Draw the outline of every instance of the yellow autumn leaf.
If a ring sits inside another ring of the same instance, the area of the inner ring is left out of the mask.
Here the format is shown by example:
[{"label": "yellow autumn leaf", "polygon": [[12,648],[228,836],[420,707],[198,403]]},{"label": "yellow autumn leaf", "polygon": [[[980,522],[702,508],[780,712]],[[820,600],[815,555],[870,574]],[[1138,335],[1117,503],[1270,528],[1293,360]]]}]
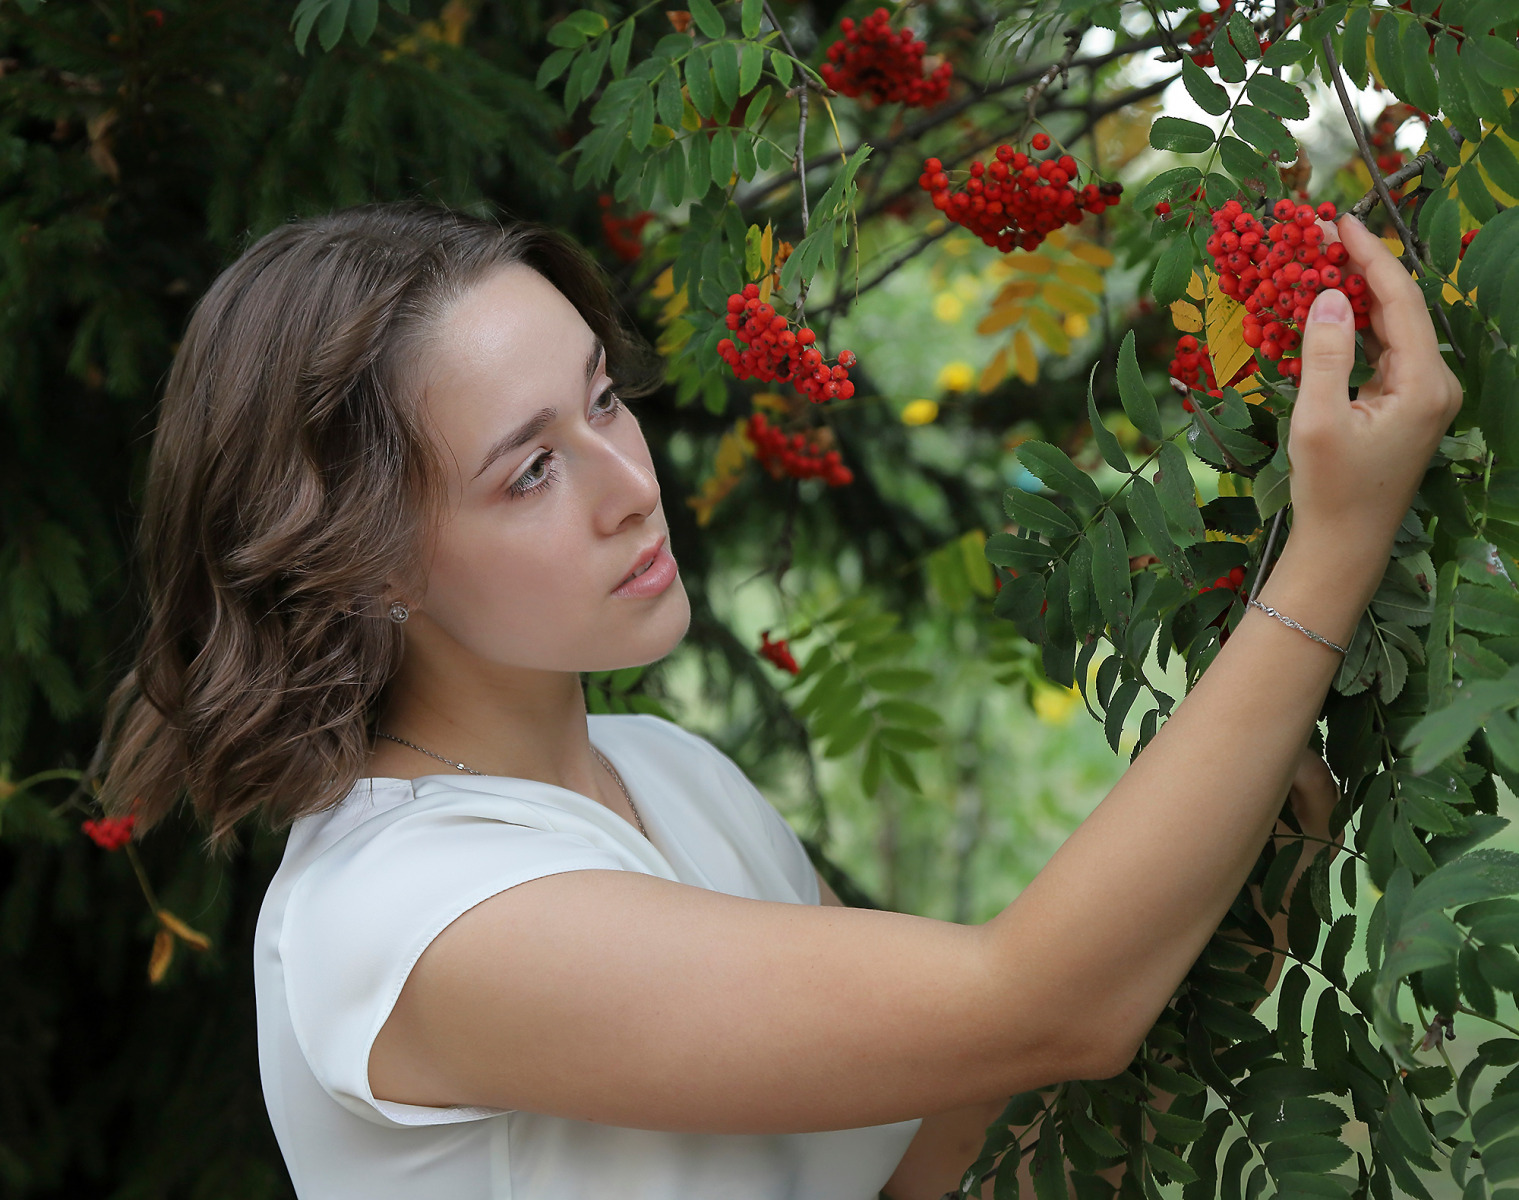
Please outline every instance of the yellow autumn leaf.
[{"label": "yellow autumn leaf", "polygon": [[1015,373],[1027,384],[1034,384],[1038,378],[1038,360],[1032,340],[1027,331],[1019,328],[1014,334],[1011,343]]},{"label": "yellow autumn leaf", "polygon": [[167,929],[161,929],[156,932],[150,955],[148,967],[148,975],[150,983],[158,984],[164,976],[173,957],[175,938]]},{"label": "yellow autumn leaf", "polygon": [[1056,266],[1055,261],[1043,253],[1037,252],[1016,252],[1008,257],[1016,269],[1028,275],[1045,275],[1054,273]]},{"label": "yellow autumn leaf", "polygon": [[988,334],[1000,330],[1021,320],[1027,312],[1027,306],[1021,303],[1009,303],[996,306],[976,325],[977,333]]},{"label": "yellow autumn leaf", "polygon": [[1204,331],[1203,315],[1196,305],[1184,300],[1173,301],[1169,306],[1173,324],[1179,332],[1195,334]]},{"label": "yellow autumn leaf", "polygon": [[993,304],[1001,304],[1009,301],[1033,298],[1038,292],[1040,288],[1039,282],[1034,279],[1025,278],[1011,280],[1000,289]]},{"label": "yellow autumn leaf", "polygon": [[759,392],[753,394],[750,399],[753,407],[783,415],[789,412],[789,405],[786,399],[782,394],[773,392]]},{"label": "yellow autumn leaf", "polygon": [[1206,340],[1215,378],[1221,388],[1253,357],[1254,352],[1243,340],[1244,306],[1219,290],[1217,276],[1206,265],[1203,269],[1205,283],[1193,280],[1188,289],[1189,296],[1201,292],[1205,314]]},{"label": "yellow autumn leaf", "polygon": [[939,406],[937,402],[931,399],[918,399],[909,402],[903,409],[900,415],[900,419],[904,425],[915,426],[931,423],[936,419],[939,411]]},{"label": "yellow autumn leaf", "polygon": [[1062,327],[1067,335],[1072,338],[1080,338],[1086,336],[1090,331],[1090,323],[1087,316],[1077,313],[1071,313],[1066,316],[1062,323]]},{"label": "yellow autumn leaf", "polygon": [[651,296],[656,299],[666,299],[674,294],[673,275],[673,267],[666,267],[656,278],[651,290]]},{"label": "yellow autumn leaf", "polygon": [[211,942],[207,936],[192,928],[166,909],[160,908],[157,912],[157,916],[166,929],[198,950],[204,951],[210,948]]},{"label": "yellow autumn leaf", "polygon": [[1067,283],[1091,292],[1100,293],[1104,286],[1102,277],[1090,267],[1079,263],[1065,262],[1057,264],[1056,270],[1059,277]]},{"label": "yellow autumn leaf", "polygon": [[1007,376],[1008,345],[1001,346],[985,367],[982,372],[978,382],[978,390],[982,393],[990,392],[994,388]]},{"label": "yellow autumn leaf", "polygon": [[773,226],[768,222],[761,234],[759,246],[763,274],[767,274],[771,271],[773,264]]},{"label": "yellow autumn leaf", "polygon": [[1116,261],[1114,256],[1108,249],[1091,242],[1081,240],[1073,243],[1070,247],[1071,254],[1092,266],[1101,270],[1112,267]]},{"label": "yellow autumn leaf", "polygon": [[1050,279],[1045,282],[1042,297],[1045,302],[1061,312],[1078,312],[1084,315],[1094,315],[1101,309],[1098,300],[1089,292],[1074,288],[1058,279]]},{"label": "yellow autumn leaf", "polygon": [[1054,355],[1063,356],[1070,352],[1070,343],[1062,325],[1050,310],[1043,308],[1036,308],[1029,311],[1027,323],[1032,332],[1040,338]]}]

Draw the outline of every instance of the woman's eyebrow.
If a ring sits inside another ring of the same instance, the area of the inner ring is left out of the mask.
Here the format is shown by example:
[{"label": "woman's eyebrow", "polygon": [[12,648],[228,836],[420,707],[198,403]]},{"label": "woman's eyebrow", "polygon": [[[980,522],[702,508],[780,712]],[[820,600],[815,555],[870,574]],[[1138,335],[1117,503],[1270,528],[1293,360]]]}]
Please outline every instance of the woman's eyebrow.
[{"label": "woman's eyebrow", "polygon": [[[548,407],[539,410],[525,421],[514,431],[502,437],[488,450],[480,467],[472,478],[476,479],[500,458],[530,441],[552,422],[558,414],[558,408]],[[598,336],[594,340],[585,367],[585,380],[588,387],[595,375],[604,351],[602,339]]]}]

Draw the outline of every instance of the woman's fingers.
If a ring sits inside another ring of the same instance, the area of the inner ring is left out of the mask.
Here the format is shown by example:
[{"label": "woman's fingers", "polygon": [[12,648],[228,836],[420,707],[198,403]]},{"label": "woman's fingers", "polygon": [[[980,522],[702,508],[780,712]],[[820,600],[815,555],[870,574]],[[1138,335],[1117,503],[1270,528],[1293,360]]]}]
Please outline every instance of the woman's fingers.
[{"label": "woman's fingers", "polygon": [[1347,214],[1338,221],[1341,238],[1355,264],[1367,281],[1371,295],[1371,322],[1382,344],[1438,359],[1438,345],[1427,316],[1424,297],[1414,280],[1382,242],[1353,217]]}]

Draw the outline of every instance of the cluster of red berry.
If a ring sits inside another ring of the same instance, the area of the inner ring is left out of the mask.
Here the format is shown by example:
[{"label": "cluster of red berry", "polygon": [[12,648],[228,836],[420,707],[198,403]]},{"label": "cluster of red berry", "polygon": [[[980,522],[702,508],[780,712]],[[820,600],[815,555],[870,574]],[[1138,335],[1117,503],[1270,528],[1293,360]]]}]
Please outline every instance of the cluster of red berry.
[{"label": "cluster of red berry", "polygon": [[[1037,161],[1007,145],[1000,145],[990,162],[972,161],[962,190],[951,191],[949,177],[938,157],[927,158],[918,184],[931,194],[933,204],[949,219],[977,235],[985,244],[1006,252],[1019,248],[1032,251],[1056,228],[1080,223],[1085,213],[1099,214],[1120,201],[1121,182],[1092,183],[1076,188],[1077,162],[1069,155]],[[1051,139],[1041,132],[1030,139],[1033,151],[1049,149]]]},{"label": "cluster of red berry", "polygon": [[1370,301],[1364,276],[1343,271],[1349,257],[1342,243],[1325,243],[1319,220],[1333,221],[1337,208],[1328,201],[1315,208],[1283,198],[1273,207],[1274,222],[1267,229],[1235,199],[1212,213],[1213,234],[1208,238],[1207,251],[1212,255],[1221,291],[1244,304],[1243,339],[1262,358],[1277,361],[1282,374],[1293,380],[1300,376],[1301,359],[1284,357],[1300,345],[1302,324],[1317,294],[1324,290],[1340,290],[1349,298],[1357,330],[1368,325]]},{"label": "cluster of red berry", "polygon": [[751,414],[744,435],[755,445],[756,456],[765,468],[798,479],[822,477],[830,487],[845,486],[853,481],[852,470],[842,465],[840,454],[835,450],[820,448],[801,433],[794,433],[789,437],[780,429],[770,425],[764,415],[758,412]]},{"label": "cluster of red berry", "polygon": [[[1178,340],[1175,353],[1169,364],[1170,376],[1190,389],[1202,390],[1215,397],[1221,397],[1222,393],[1215,378],[1207,344],[1198,342],[1197,338],[1190,334],[1184,334]],[[1193,404],[1189,397],[1184,397],[1182,402],[1185,410],[1189,412],[1193,411]]]},{"label": "cluster of red berry", "polygon": [[[1212,585],[1205,585],[1199,589],[1199,596],[1218,587],[1237,592],[1242,587],[1246,573],[1243,567],[1234,567],[1224,576],[1218,577]],[[1220,628],[1220,644],[1225,643],[1230,633],[1225,625],[1227,617],[1232,608],[1232,604],[1218,614],[1208,625]]]},{"label": "cluster of red berry", "polygon": [[653,212],[644,211],[629,217],[617,217],[610,212],[613,201],[611,196],[603,195],[598,199],[602,210],[601,221],[604,239],[609,249],[623,262],[634,262],[641,256],[642,246],[640,235],[643,228],[653,217]]},{"label": "cluster of red berry", "polygon": [[787,318],[759,299],[759,287],[748,283],[741,292],[728,296],[725,324],[745,346],[741,351],[733,339],[723,337],[716,350],[739,379],[790,383],[816,403],[835,398],[848,398],[854,395],[854,387],[847,370],[856,363],[855,355],[849,350],[841,351],[834,366],[828,366],[817,348],[815,331],[804,326],[793,330]]},{"label": "cluster of red berry", "polygon": [[828,87],[853,98],[869,93],[876,103],[900,102],[909,107],[931,107],[946,99],[953,69],[946,60],[925,77],[922,64],[927,44],[917,39],[909,28],[892,31],[888,9],[881,7],[857,25],[851,18],[844,18],[839,25],[845,37],[829,46],[819,71]]},{"label": "cluster of red berry", "polygon": [[799,667],[789,649],[787,640],[783,638],[771,643],[769,637],[769,630],[761,633],[762,643],[758,650],[759,654],[776,666],[794,675],[799,673]]},{"label": "cluster of red berry", "polygon": [[130,841],[136,818],[132,814],[119,818],[103,818],[99,820],[87,819],[82,822],[81,829],[99,846],[107,850],[116,850]]}]

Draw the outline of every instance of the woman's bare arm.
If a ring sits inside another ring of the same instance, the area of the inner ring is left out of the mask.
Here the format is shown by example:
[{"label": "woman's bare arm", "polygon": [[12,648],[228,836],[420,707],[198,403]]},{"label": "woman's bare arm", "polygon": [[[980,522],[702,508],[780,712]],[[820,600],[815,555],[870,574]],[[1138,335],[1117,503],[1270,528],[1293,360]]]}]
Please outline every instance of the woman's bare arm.
[{"label": "woman's bare arm", "polygon": [[[475,906],[441,933],[418,960],[370,1056],[370,1080],[378,1097],[405,1102],[519,1108],[644,1129],[763,1133],[855,1128],[981,1104],[1064,1079],[1106,1078],[1124,1067],[1217,926],[1264,844],[1341,656],[1252,608],[1199,682],[1115,787],[1015,901],[984,926],[966,926],[898,913],[750,900],[631,872],[581,870],[528,881]],[[1377,586],[1396,530],[1461,395],[1441,360],[1419,290],[1376,238],[1348,219],[1341,228],[1353,260],[1369,279],[1379,374],[1352,403],[1346,391],[1353,347],[1349,325],[1308,325],[1303,381],[1290,438],[1294,511],[1293,534],[1259,598],[1343,645]]]}]

